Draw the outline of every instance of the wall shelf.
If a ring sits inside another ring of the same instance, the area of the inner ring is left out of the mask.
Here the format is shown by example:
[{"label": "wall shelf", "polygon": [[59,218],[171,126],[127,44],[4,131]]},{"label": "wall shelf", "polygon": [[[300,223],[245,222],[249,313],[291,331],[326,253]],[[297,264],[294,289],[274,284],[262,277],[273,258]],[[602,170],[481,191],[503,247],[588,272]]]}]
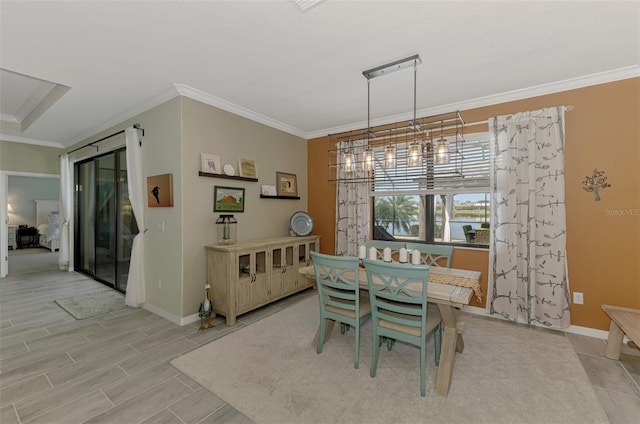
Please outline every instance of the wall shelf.
[{"label": "wall shelf", "polygon": [[261,194],[260,197],[261,198],[280,199],[298,199],[299,201],[300,197],[298,196],[281,196],[265,195]]},{"label": "wall shelf", "polygon": [[199,171],[199,176],[201,176],[213,178],[218,178],[235,180],[246,181],[254,182],[258,182],[258,178],[253,178],[237,176],[231,176],[223,174],[216,174]]}]

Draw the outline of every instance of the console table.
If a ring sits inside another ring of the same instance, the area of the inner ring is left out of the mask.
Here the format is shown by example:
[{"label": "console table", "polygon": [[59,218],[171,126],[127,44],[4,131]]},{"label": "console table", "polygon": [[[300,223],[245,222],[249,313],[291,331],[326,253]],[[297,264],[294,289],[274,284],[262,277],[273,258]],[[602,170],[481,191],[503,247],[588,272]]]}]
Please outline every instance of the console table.
[{"label": "console table", "polygon": [[39,244],[38,239],[38,232],[37,228],[33,227],[29,227],[25,228],[18,228],[17,233],[17,244],[19,248],[34,247],[38,247]]}]

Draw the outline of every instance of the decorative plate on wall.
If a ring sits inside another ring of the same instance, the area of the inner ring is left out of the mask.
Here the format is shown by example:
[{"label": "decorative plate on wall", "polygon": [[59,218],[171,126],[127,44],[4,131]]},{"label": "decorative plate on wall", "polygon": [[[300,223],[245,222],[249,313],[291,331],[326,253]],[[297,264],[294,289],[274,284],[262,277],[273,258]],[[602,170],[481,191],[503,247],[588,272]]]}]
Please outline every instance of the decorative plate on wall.
[{"label": "decorative plate on wall", "polygon": [[223,168],[223,172],[228,176],[235,176],[235,169],[232,164],[226,163]]},{"label": "decorative plate on wall", "polygon": [[309,214],[303,211],[298,211],[291,216],[290,223],[291,230],[298,236],[305,236],[309,235],[312,231],[314,226],[313,221]]}]

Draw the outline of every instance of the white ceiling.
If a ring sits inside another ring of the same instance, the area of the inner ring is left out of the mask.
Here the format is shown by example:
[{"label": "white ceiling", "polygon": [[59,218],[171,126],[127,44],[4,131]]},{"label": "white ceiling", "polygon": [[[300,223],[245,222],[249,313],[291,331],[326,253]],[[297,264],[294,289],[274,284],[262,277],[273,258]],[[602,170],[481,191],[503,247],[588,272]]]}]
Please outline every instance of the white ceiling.
[{"label": "white ceiling", "polygon": [[[366,125],[367,115],[367,85],[361,71],[419,53],[417,109],[421,115],[452,111],[463,106],[475,106],[640,75],[640,1],[521,1],[499,2],[469,1],[349,1],[329,0],[302,14],[291,1],[211,1],[189,2],[131,1],[37,2],[1,0],[0,5],[0,68],[71,88],[18,134],[3,124],[1,138],[15,141],[57,143],[67,147],[181,93],[306,138]],[[413,73],[408,69],[371,80],[371,123],[388,121],[413,115]],[[15,117],[21,103],[32,94],[29,87],[1,76],[0,115]]]}]

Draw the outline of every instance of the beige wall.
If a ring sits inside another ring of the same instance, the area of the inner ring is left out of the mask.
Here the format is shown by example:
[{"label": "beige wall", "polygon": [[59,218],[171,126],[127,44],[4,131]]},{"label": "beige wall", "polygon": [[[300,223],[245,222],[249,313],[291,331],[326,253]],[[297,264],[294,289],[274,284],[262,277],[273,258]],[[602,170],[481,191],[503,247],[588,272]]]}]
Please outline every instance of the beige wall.
[{"label": "beige wall", "polygon": [[0,171],[28,172],[42,174],[59,174],[59,156],[64,150],[59,148],[4,141],[0,141]]},{"label": "beige wall", "polygon": [[[584,293],[584,304],[571,306],[571,325],[607,330],[610,321],[600,308],[603,303],[640,309],[640,213],[640,140],[640,77],[463,111],[465,122],[485,121],[491,117],[561,105],[574,105],[574,110],[566,114],[566,132],[565,181],[567,224],[567,254],[570,290]],[[309,211],[317,223],[315,233],[323,236],[322,251],[333,253],[335,237],[335,208],[328,208],[327,204],[335,201],[335,184],[327,182],[327,152],[332,142],[328,136],[309,141]],[[471,302],[475,306],[485,307],[488,265],[488,252],[468,249],[456,249],[451,266],[478,270],[483,273],[481,284],[485,294],[481,303]],[[612,187],[600,191],[602,200],[595,203],[593,194],[582,190],[582,181],[595,168],[604,170]],[[476,131],[488,130],[485,125]]]},{"label": "beige wall", "polygon": [[[233,214],[237,221],[238,241],[288,235],[290,215],[299,210],[307,210],[307,145],[305,140],[281,131],[188,98],[182,97],[182,158],[183,170],[181,190],[184,194],[183,213],[183,241],[182,252],[184,264],[183,285],[183,317],[195,314],[204,296],[204,285],[206,281],[206,264],[205,245],[217,244],[215,222],[221,213],[213,213],[213,196],[214,186],[240,187],[245,189],[245,212]],[[231,163],[237,171],[239,158],[256,160],[259,182],[251,182],[199,176],[200,164],[200,152],[220,155],[221,164]],[[275,171],[297,174],[299,200],[265,199],[260,198],[260,187],[264,184],[275,185]]]},{"label": "beige wall", "polygon": [[[245,240],[288,235],[290,215],[299,210],[307,210],[307,146],[305,140],[185,97],[178,97],[83,141],[74,148],[139,122],[146,132],[143,141],[144,176],[173,173],[174,208],[145,208],[146,286],[148,304],[179,318],[195,315],[203,298],[206,281],[206,258],[204,246],[216,243],[215,221],[220,214],[213,212],[213,187],[217,186],[245,187],[245,212],[233,214],[238,221],[238,240]],[[250,182],[217,178],[200,177],[200,153],[219,154],[222,164],[231,163],[237,170],[238,158],[254,159],[257,164],[259,182]],[[260,199],[259,194],[262,183],[274,185],[276,170],[297,174],[300,200]],[[102,152],[123,145],[124,138],[119,136],[100,144]],[[164,221],[164,232],[157,228]]]},{"label": "beige wall", "polygon": [[[151,307],[159,309],[175,317],[181,317],[182,277],[182,240],[181,217],[182,212],[181,167],[181,100],[176,97],[154,108],[99,133],[67,149],[68,151],[121,130],[138,122],[145,131],[143,139],[143,177],[169,173],[173,173],[174,197],[174,208],[145,208],[145,247],[146,301]],[[99,143],[100,149],[99,154],[123,146],[126,140],[122,134]],[[72,161],[96,155],[95,148],[86,148],[72,154]],[[165,232],[157,230],[156,223],[165,221]],[[160,278],[162,288],[157,287]]]}]

